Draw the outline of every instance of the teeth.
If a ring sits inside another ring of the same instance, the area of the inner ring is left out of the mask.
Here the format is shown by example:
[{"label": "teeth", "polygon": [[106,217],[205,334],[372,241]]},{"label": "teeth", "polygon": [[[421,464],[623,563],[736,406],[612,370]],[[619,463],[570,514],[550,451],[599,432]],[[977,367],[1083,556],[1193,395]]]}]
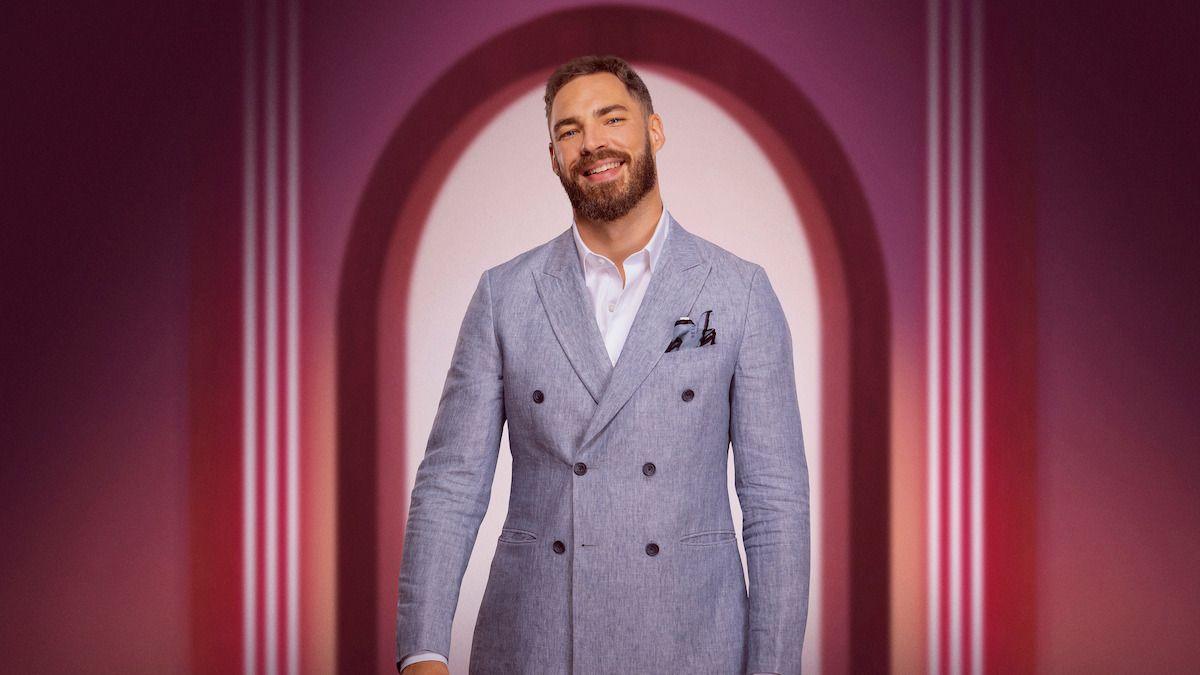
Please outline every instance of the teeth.
[{"label": "teeth", "polygon": [[621,162],[610,162],[593,169],[586,172],[585,175],[590,175],[618,166]]}]

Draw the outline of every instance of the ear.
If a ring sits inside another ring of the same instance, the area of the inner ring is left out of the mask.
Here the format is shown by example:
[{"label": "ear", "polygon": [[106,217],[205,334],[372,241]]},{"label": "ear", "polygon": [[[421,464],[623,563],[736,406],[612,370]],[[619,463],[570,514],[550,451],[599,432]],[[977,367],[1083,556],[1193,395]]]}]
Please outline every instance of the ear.
[{"label": "ear", "polygon": [[666,139],[662,119],[657,113],[649,115],[647,125],[653,151],[657,154],[658,150],[665,145]]},{"label": "ear", "polygon": [[549,156],[551,167],[552,172],[557,175],[559,174],[557,162],[556,160],[553,142],[548,143]]}]

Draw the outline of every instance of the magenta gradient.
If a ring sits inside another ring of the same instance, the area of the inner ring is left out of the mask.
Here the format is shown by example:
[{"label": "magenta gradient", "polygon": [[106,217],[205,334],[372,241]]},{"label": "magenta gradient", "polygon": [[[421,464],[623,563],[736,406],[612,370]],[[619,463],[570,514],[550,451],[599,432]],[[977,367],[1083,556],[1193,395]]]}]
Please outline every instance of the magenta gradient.
[{"label": "magenta gradient", "polygon": [[[240,228],[241,7],[176,3],[109,3],[65,11],[26,3],[5,20],[9,107],[0,132],[3,224],[0,260],[3,315],[0,483],[2,661],[5,672],[189,672],[194,667],[192,585],[201,576],[189,525],[190,473],[204,440],[227,435],[237,419],[195,426],[188,403],[209,385],[195,336],[217,343],[230,338],[193,325],[195,307],[216,307],[195,257],[236,259],[239,251],[210,245]],[[1200,196],[1197,8],[1186,4],[1115,9],[1105,4],[988,1],[989,12],[1025,12],[1030,16],[1033,70],[1012,75],[1028,82],[1031,126],[1035,200],[1036,335],[1036,536],[1036,664],[1044,671],[1193,672],[1200,670],[1200,359],[1195,348],[1200,331]],[[858,175],[882,243],[893,324],[893,363],[910,397],[924,397],[925,321],[925,2],[632,3],[673,9],[726,31],[761,52],[804,91],[831,126]],[[329,347],[344,245],[366,180],[386,141],[418,96],[462,55],[502,30],[575,2],[302,3],[301,207],[304,237],[302,342]],[[922,438],[924,420],[898,420]],[[924,410],[920,399],[897,410]],[[1013,45],[993,45],[996,59]]]}]

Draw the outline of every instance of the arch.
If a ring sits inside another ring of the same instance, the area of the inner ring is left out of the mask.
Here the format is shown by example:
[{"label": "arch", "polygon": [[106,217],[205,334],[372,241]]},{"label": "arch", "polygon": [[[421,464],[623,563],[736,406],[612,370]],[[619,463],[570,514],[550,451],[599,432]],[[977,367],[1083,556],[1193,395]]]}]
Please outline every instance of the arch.
[{"label": "arch", "polygon": [[[379,300],[388,247],[394,244],[412,256],[437,188],[474,132],[497,108],[480,103],[510,100],[543,80],[555,66],[580,53],[616,53],[633,62],[649,64],[713,98],[748,129],[777,168],[797,206],[814,251],[822,303],[823,344],[844,354],[844,368],[835,368],[822,385],[827,415],[842,415],[842,442],[821,445],[845,449],[843,456],[826,459],[827,495],[843,501],[826,510],[846,513],[844,531],[826,531],[837,540],[826,546],[826,566],[838,587],[826,591],[827,646],[820,659],[830,670],[885,671],[889,668],[889,526],[890,324],[883,262],[875,228],[861,186],[835,136],[810,101],[786,76],[749,46],[712,27],[671,11],[621,6],[580,8],[552,13],[501,33],[458,61],[423,94],[393,134],[375,164],[356,211],[340,277],[337,316],[337,662],[340,672],[373,670],[377,651],[376,601],[383,590],[377,587],[378,532],[376,483],[378,410],[377,352]],[[757,110],[786,111],[786,115],[759,116]],[[406,297],[410,278],[398,280]]]}]

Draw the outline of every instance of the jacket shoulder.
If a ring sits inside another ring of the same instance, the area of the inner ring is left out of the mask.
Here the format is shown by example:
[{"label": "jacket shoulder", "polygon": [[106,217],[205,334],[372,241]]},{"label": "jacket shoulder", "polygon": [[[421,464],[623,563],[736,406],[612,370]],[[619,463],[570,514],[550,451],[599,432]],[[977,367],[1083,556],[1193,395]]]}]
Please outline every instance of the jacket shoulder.
[{"label": "jacket shoulder", "polygon": [[690,233],[702,253],[712,266],[709,276],[715,275],[729,288],[735,288],[745,293],[749,292],[751,281],[756,272],[761,273],[762,266],[738,255],[698,235]]},{"label": "jacket shoulder", "polygon": [[542,269],[552,244],[561,237],[571,235],[568,230],[532,248],[518,254],[502,262],[485,269],[483,275],[487,276],[494,296],[503,297],[510,291],[514,290],[514,284],[518,285],[531,279],[530,272]]}]

